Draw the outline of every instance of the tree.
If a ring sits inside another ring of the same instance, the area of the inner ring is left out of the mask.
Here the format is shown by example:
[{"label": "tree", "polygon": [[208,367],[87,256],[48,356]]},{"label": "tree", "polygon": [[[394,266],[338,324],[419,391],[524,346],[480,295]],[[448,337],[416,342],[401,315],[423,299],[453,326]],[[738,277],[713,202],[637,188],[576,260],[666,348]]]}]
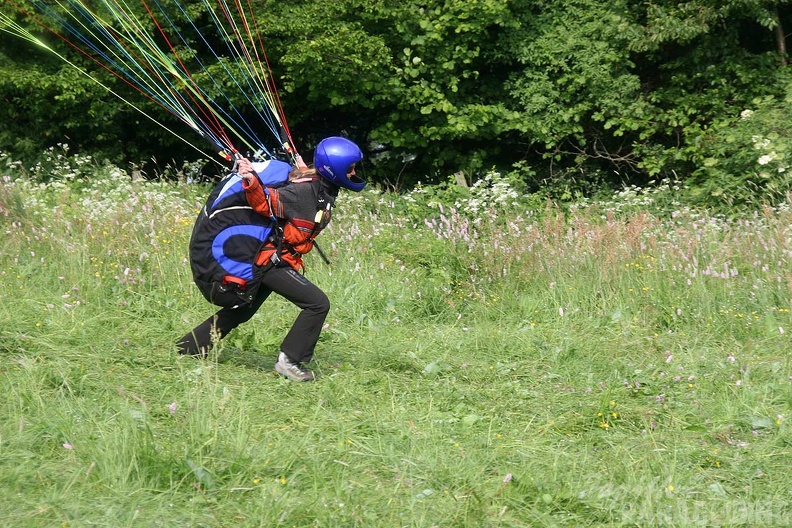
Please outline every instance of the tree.
[{"label": "tree", "polygon": [[[0,9],[35,34],[51,51],[0,31],[0,119],[5,124],[0,131],[0,150],[9,151],[22,160],[32,162],[47,148],[60,143],[68,144],[73,152],[91,153],[98,158],[107,158],[122,166],[128,163],[136,163],[153,157],[183,159],[195,155],[195,150],[167,130],[183,133],[183,125],[143,96],[50,33],[33,22],[32,18],[21,14],[7,5],[3,5]],[[165,128],[159,126],[145,117],[144,113],[155,117]],[[65,57],[86,74],[61,60],[56,53]],[[119,97],[131,102],[139,111],[125,103]]]},{"label": "tree", "polygon": [[621,177],[636,182],[658,174],[691,174],[695,169],[698,138],[718,118],[738,115],[754,97],[783,95],[786,85],[786,73],[780,65],[772,38],[773,16],[781,2],[776,2],[769,11],[766,3],[751,1],[717,2],[704,1],[679,3],[675,1],[636,4],[622,0],[605,2],[600,0],[552,0],[530,4],[519,19],[524,23],[512,38],[523,68],[514,72],[509,82],[516,107],[531,125],[527,133],[541,140],[546,154],[563,166],[598,164],[618,170]]},{"label": "tree", "polygon": [[502,135],[520,128],[517,114],[504,106],[504,62],[511,60],[500,49],[499,40],[515,23],[511,15],[511,2],[492,0],[375,1],[345,0],[331,3],[311,2],[271,6],[275,11],[264,29],[266,43],[271,41],[289,98],[286,102],[296,117],[295,126],[323,133],[344,129],[372,151],[377,170],[387,179],[394,179],[407,165],[415,180],[442,170],[453,172],[458,167],[478,167],[500,157]]},{"label": "tree", "polygon": [[[621,0],[403,0],[298,0],[292,1],[250,0],[259,22],[255,27],[267,51],[297,146],[305,153],[327,134],[346,134],[365,148],[368,177],[399,187],[419,181],[444,179],[462,168],[470,177],[492,167],[529,177],[535,186],[561,181],[574,171],[586,185],[610,179],[638,184],[665,175],[689,176],[697,186],[724,173],[707,172],[706,167],[727,167],[730,172],[749,168],[719,159],[742,159],[733,152],[713,148],[721,131],[729,130],[746,108],[768,117],[732,128],[754,132],[778,116],[790,84],[783,27],[791,24],[787,0],[656,0],[650,3]],[[25,123],[0,138],[0,148],[34,148],[54,136],[76,135],[83,144],[141,157],[163,154],[195,156],[162,130],[141,123],[141,117],[118,102],[96,92],[87,80],[61,70],[61,66],[47,59],[33,62],[13,51],[16,45],[3,37],[0,50],[9,50],[0,65],[6,75],[0,82],[0,96],[12,104],[0,108],[0,119]],[[208,24],[204,4],[196,0],[183,0],[182,5],[200,28]],[[62,122],[47,122],[44,98],[53,99]],[[201,56],[204,44],[198,38],[183,43],[184,49]],[[26,95],[40,76],[50,76],[39,94]],[[215,57],[203,57],[211,70],[221,71]]]}]

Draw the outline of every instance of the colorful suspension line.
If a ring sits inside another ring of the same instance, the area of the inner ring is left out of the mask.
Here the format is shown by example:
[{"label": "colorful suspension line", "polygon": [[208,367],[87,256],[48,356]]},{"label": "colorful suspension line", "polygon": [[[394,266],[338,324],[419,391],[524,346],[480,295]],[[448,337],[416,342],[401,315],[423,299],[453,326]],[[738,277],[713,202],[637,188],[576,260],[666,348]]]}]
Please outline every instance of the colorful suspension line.
[{"label": "colorful suspension line", "polygon": [[152,122],[161,127],[179,139],[199,152],[203,153],[205,151],[176,132],[170,129],[153,117],[97,79],[78,65],[72,62],[65,56],[50,47],[27,30],[18,24],[4,13],[0,13],[0,30],[4,31],[52,53],[67,64],[95,82],[104,89],[141,114]]},{"label": "colorful suspension line", "polygon": [[[273,142],[261,140],[260,134],[265,130],[277,143],[277,148],[289,154],[294,163],[303,165],[293,143],[258,31],[256,19],[249,1],[246,9],[239,0],[217,0],[215,5],[203,0],[201,4],[216,32],[210,36],[204,34],[184,7],[175,0],[140,0],[137,14],[126,0],[99,0],[88,3],[80,0],[26,1],[6,0],[9,4],[48,31],[176,117],[207,141],[227,159],[240,155],[236,141],[259,157],[273,157],[276,151],[267,147]],[[164,128],[170,129],[106,86],[90,73],[51,48],[8,16],[0,12],[0,29],[46,49]],[[243,102],[245,113],[237,106]]]}]

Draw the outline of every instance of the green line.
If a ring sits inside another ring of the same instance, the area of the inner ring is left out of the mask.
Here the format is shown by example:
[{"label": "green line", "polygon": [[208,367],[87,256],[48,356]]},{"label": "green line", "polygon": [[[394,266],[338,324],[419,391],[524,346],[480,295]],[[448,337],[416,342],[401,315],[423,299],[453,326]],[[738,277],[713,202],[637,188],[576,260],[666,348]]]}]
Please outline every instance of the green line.
[{"label": "green line", "polygon": [[[0,30],[23,39],[31,43],[39,46],[55,55],[83,75],[87,77],[117,98],[134,109],[148,119],[173,135],[200,153],[206,155],[204,151],[196,146],[192,143],[164,125],[131,102],[120,95],[80,67],[36,37],[30,32],[22,27],[4,14],[0,12],[0,18],[7,23],[14,31],[9,31],[8,26],[4,27],[0,27]],[[203,136],[203,133],[198,129],[193,127],[195,131]]]}]

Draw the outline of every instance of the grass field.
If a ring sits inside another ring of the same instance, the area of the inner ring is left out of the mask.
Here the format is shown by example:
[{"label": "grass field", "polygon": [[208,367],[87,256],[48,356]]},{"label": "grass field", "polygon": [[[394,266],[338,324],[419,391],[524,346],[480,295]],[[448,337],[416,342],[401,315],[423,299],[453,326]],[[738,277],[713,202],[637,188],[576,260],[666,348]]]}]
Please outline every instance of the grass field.
[{"label": "grass field", "polygon": [[177,356],[173,341],[213,312],[192,284],[186,250],[193,219],[209,188],[197,185],[131,182],[123,173],[62,159],[56,181],[45,184],[18,177],[20,168],[10,165],[0,183],[0,224],[5,240],[0,253],[0,391],[0,525],[9,527],[242,526],[526,527],[531,526],[777,526],[792,524],[792,346],[792,213],[787,207],[723,217],[673,204],[674,189],[628,190],[608,202],[590,202],[565,210],[505,203],[499,182],[446,204],[423,188],[402,196],[372,192],[342,196],[331,227],[319,238],[333,265],[308,257],[308,277],[326,290],[333,305],[313,366],[322,377],[312,384],[291,384],[271,371],[278,345],[297,313],[287,302],[272,298],[254,319],[231,334],[207,361]]}]

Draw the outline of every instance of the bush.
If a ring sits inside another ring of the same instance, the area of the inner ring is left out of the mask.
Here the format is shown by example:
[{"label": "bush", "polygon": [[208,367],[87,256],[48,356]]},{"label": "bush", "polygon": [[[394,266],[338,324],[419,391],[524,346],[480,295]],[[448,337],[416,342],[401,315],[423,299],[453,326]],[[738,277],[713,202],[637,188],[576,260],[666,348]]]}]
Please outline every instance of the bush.
[{"label": "bush", "polygon": [[691,195],[695,202],[719,206],[758,206],[764,204],[776,205],[784,200],[792,188],[790,173],[792,166],[792,139],[787,124],[792,118],[792,92],[782,101],[770,96],[754,100],[754,108],[744,110],[737,116],[717,121],[699,136],[691,149],[695,148],[695,160],[698,167],[693,173],[691,180]]}]

